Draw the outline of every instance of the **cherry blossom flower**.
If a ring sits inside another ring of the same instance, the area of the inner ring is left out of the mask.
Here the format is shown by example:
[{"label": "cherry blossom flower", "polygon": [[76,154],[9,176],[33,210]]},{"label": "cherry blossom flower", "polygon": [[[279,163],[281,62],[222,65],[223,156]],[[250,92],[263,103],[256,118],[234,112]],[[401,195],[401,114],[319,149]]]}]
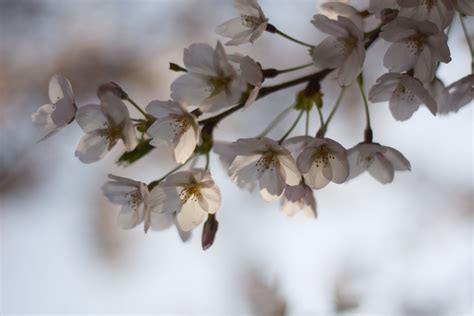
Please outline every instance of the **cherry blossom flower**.
[{"label": "cherry blossom flower", "polygon": [[397,0],[400,7],[399,16],[406,17],[419,21],[429,21],[434,23],[438,27],[442,29],[446,28],[451,22],[454,14],[453,7],[451,1],[453,0]]},{"label": "cherry blossom flower", "polygon": [[182,164],[186,162],[193,153],[199,141],[199,127],[195,116],[188,112],[184,106],[177,102],[170,100],[168,101],[153,101],[148,104],[146,111],[157,119],[150,127],[147,132],[152,138],[151,145],[159,148],[162,144],[173,146],[175,161]]},{"label": "cherry blossom flower", "polygon": [[103,193],[112,203],[122,205],[121,211],[118,218],[119,224],[123,229],[130,229],[135,227],[140,224],[144,223],[144,228],[145,234],[150,228],[153,230],[162,230],[171,226],[174,222],[174,217],[170,214],[160,214],[152,211],[150,204],[149,192],[146,184],[131,179],[113,175],[109,175],[110,181],[106,182],[102,187]]},{"label": "cherry blossom flower", "polygon": [[306,184],[313,189],[320,189],[324,187],[330,182],[341,184],[348,178],[349,170],[346,151],[342,145],[332,139],[326,138],[313,138],[305,147],[297,159],[298,170],[302,173]]},{"label": "cherry blossom flower", "polygon": [[199,225],[207,216],[207,214],[215,214],[220,207],[221,203],[221,195],[209,172],[202,169],[192,169],[188,171],[181,171],[171,175],[153,189],[151,193],[155,211],[165,214],[170,213],[176,213],[177,221],[181,229],[185,231],[190,231]]},{"label": "cherry blossom flower", "polygon": [[394,177],[394,171],[402,171],[411,170],[410,162],[397,150],[391,147],[383,146],[377,143],[360,143],[348,150],[348,159],[350,167],[350,171],[348,179],[351,179],[366,171],[377,180],[383,184],[392,182]]},{"label": "cherry blossom flower", "polygon": [[43,140],[53,135],[61,129],[73,121],[77,109],[74,98],[72,87],[69,81],[63,76],[59,74],[55,74],[51,79],[49,83],[49,92],[50,104],[46,104],[42,106],[35,112],[31,116],[33,124],[41,129],[45,132],[45,136],[40,140]]},{"label": "cherry blossom flower", "polygon": [[453,111],[457,112],[459,109],[468,104],[472,104],[473,100],[474,90],[474,75],[472,74],[461,79],[450,85],[449,89],[450,93],[448,101],[449,111]]},{"label": "cherry blossom flower", "polygon": [[452,0],[454,6],[457,11],[462,14],[468,16],[474,16],[474,2],[471,0]]},{"label": "cherry blossom flower", "polygon": [[443,62],[447,63],[451,60],[449,48],[447,44],[447,36],[432,23],[427,21],[420,22],[406,18],[400,17],[392,22],[384,26],[380,35],[385,40],[393,43],[387,51],[384,57],[384,65],[392,72],[400,72],[414,70],[414,76],[424,82],[429,82],[434,78],[436,69],[438,62]]},{"label": "cherry blossom flower", "polygon": [[235,142],[233,148],[235,157],[229,169],[231,176],[237,183],[242,182],[258,182],[261,196],[267,201],[272,201],[279,198],[282,194],[286,185],[294,186],[299,184],[301,177],[294,160],[288,150],[281,146],[276,141],[264,137],[260,138],[254,138],[240,139]]},{"label": "cherry blossom flower", "polygon": [[286,186],[285,191],[282,202],[282,208],[283,212],[289,216],[293,216],[297,213],[301,211],[308,217],[313,218],[317,218],[317,207],[315,198],[313,190],[308,186],[302,182],[296,186]]},{"label": "cherry blossom flower", "polygon": [[134,126],[130,119],[128,109],[122,101],[111,93],[102,96],[100,105],[92,104],[80,107],[77,111],[76,116],[76,120],[85,133],[77,147],[75,155],[84,163],[90,163],[95,162],[103,158],[115,145],[120,138],[122,140],[127,151],[133,150],[137,146],[137,141]]},{"label": "cherry blossom flower", "polygon": [[338,81],[341,86],[349,86],[359,74],[365,59],[365,51],[363,42],[364,33],[349,19],[339,15],[337,20],[332,20],[322,15],[315,15],[311,22],[317,29],[332,36],[325,39],[313,49],[312,57],[316,66],[323,68],[337,68],[337,75]]},{"label": "cherry blossom flower", "polygon": [[240,16],[232,19],[220,25],[216,28],[216,32],[220,35],[232,39],[226,43],[226,45],[233,46],[248,43],[253,43],[257,38],[261,36],[266,29],[268,21],[257,1],[258,0],[235,0],[234,3],[235,8],[239,11]]},{"label": "cherry blossom flower", "polygon": [[418,80],[407,75],[395,73],[387,73],[378,78],[376,83],[369,92],[369,100],[372,102],[380,102],[389,101],[389,107],[392,114],[395,119],[401,121],[408,120],[419,107],[422,103],[426,105],[433,115],[436,115],[437,110],[437,106],[436,102]]},{"label": "cherry blossom flower", "polygon": [[245,80],[240,76],[235,68],[230,63],[221,43],[218,42],[215,49],[206,44],[192,44],[189,48],[184,50],[184,62],[187,72],[176,79],[171,85],[172,99],[187,105],[195,105],[200,107],[201,111],[206,112],[214,112],[236,104],[240,99],[243,91],[245,91],[246,85]]}]

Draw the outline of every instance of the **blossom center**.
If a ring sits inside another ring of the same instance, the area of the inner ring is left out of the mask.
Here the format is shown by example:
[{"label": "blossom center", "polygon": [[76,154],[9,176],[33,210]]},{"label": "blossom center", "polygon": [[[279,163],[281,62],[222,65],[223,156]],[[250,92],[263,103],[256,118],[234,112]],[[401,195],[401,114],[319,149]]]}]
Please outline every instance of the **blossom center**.
[{"label": "blossom center", "polygon": [[407,46],[410,52],[415,55],[418,56],[421,52],[427,40],[427,35],[425,34],[417,34],[407,39]]},{"label": "blossom center", "polygon": [[351,36],[347,36],[349,37],[340,37],[337,39],[340,44],[342,44],[340,46],[343,55],[347,55],[356,47],[357,43],[357,39]]},{"label": "blossom center", "polygon": [[334,155],[329,149],[326,145],[321,145],[323,146],[318,147],[313,155],[314,162],[316,165],[316,167],[327,167],[329,164],[329,160],[331,159],[335,159]]},{"label": "blossom center", "polygon": [[247,15],[241,15],[241,19],[242,25],[246,27],[253,28],[258,27],[262,22],[260,18],[258,17]]},{"label": "blossom center", "polygon": [[208,81],[211,87],[211,96],[217,95],[218,94],[222,91],[226,89],[230,81],[230,79],[226,77],[211,77]]},{"label": "blossom center", "polygon": [[273,170],[276,166],[276,153],[272,151],[263,154],[256,163],[257,171],[259,172],[263,172],[268,170],[273,171]]},{"label": "blossom center", "polygon": [[196,202],[200,198],[202,197],[201,190],[201,183],[192,183],[184,186],[184,187],[179,194],[179,198],[184,202],[186,202],[190,199],[191,199]]},{"label": "blossom center", "polygon": [[405,100],[412,102],[414,101],[415,96],[412,91],[408,90],[403,84],[399,83],[394,91],[394,95]]},{"label": "blossom center", "polygon": [[192,124],[192,118],[187,115],[178,115],[174,113],[170,113],[172,114],[168,114],[174,119],[168,123],[172,129],[173,134],[176,136],[180,136],[184,134],[190,127]]},{"label": "blossom center", "polygon": [[109,144],[109,148],[114,146],[117,140],[121,138],[122,136],[122,127],[117,125],[112,125],[110,126],[106,126],[108,127],[103,130],[103,135],[106,139],[108,144]]},{"label": "blossom center", "polygon": [[430,12],[435,5],[437,5],[437,0],[422,0],[421,6],[425,7],[428,12]]},{"label": "blossom center", "polygon": [[136,211],[139,205],[143,202],[143,198],[139,191],[135,191],[130,194],[130,196],[129,201],[130,205],[134,211]]}]

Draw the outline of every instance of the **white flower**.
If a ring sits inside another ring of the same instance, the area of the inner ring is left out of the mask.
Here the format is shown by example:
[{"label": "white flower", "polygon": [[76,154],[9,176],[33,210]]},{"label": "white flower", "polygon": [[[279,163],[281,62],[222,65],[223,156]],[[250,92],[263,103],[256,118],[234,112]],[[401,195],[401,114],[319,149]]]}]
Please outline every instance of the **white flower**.
[{"label": "white flower", "polygon": [[348,178],[349,170],[346,151],[342,145],[332,139],[326,138],[314,138],[306,144],[305,147],[297,159],[298,168],[303,175],[306,184],[313,189],[320,189],[324,187],[330,182],[341,184]]},{"label": "white flower", "polygon": [[282,194],[286,185],[294,186],[299,184],[301,177],[294,160],[287,149],[279,145],[276,141],[264,137],[262,138],[256,138],[240,139],[235,142],[233,148],[236,156],[228,170],[235,182],[258,182],[261,196],[267,201],[271,201],[279,198]]},{"label": "white flower", "polygon": [[376,84],[369,90],[369,100],[372,102],[380,102],[389,101],[389,107],[392,114],[395,119],[401,121],[408,120],[419,107],[422,103],[426,105],[433,115],[436,115],[437,110],[437,106],[436,102],[418,80],[410,76],[396,73],[387,73],[378,78]]},{"label": "white flower", "polygon": [[131,179],[112,175],[108,175],[111,180],[107,182],[101,187],[104,194],[112,203],[122,205],[122,208],[118,218],[119,224],[123,229],[130,229],[144,222],[144,228],[145,234],[150,228],[153,230],[162,230],[167,228],[174,224],[175,220],[173,214],[163,214],[152,212],[152,208],[150,204],[150,195],[146,184],[141,182],[135,181]]},{"label": "white flower", "polygon": [[41,129],[45,132],[45,136],[40,140],[43,140],[51,136],[65,126],[73,121],[77,109],[75,102],[72,88],[70,83],[64,76],[57,74],[52,77],[49,83],[49,92],[50,104],[46,104],[42,106],[35,112],[31,116],[33,124]]},{"label": "white flower", "polygon": [[335,2],[332,1],[321,4],[321,13],[331,19],[335,19],[339,16],[343,16],[348,18],[352,20],[360,30],[364,30],[364,21],[362,17],[356,9],[350,5],[346,3],[342,2]]},{"label": "white flower", "polygon": [[191,169],[191,170],[178,172],[169,176],[151,191],[150,195],[152,196],[154,208],[157,212],[165,214],[168,213],[176,213],[178,224],[183,231],[191,231],[196,227],[207,217],[208,213],[215,214],[220,207],[221,203],[221,195],[219,190],[212,178],[210,173],[202,169]]},{"label": "white flower", "polygon": [[398,17],[393,21],[383,27],[380,36],[385,40],[393,43],[387,51],[384,57],[384,65],[392,72],[400,72],[414,70],[414,76],[424,82],[429,82],[434,78],[436,69],[438,62],[442,62],[447,63],[451,60],[449,48],[447,44],[447,36],[432,23],[427,21],[418,21],[402,17]]},{"label": "white flower", "polygon": [[322,15],[315,15],[311,22],[316,28],[325,33],[331,35],[314,48],[312,56],[317,67],[326,68],[337,68],[337,75],[338,81],[341,86],[349,86],[360,73],[365,57],[365,51],[363,42],[364,34],[350,19],[339,15],[337,20],[332,20]]},{"label": "white flower", "polygon": [[399,9],[398,5],[397,0],[370,0],[368,11],[373,14],[378,18],[380,18],[381,14],[381,12],[385,9],[393,9],[391,10]]},{"label": "white flower", "polygon": [[216,32],[220,35],[232,39],[225,44],[227,45],[238,45],[249,42],[252,43],[264,32],[268,24],[268,20],[265,16],[261,8],[256,0],[235,0],[234,3],[235,8],[239,11],[240,16],[232,19],[220,25],[216,28]]},{"label": "white flower", "polygon": [[122,101],[111,93],[102,96],[100,105],[92,104],[80,107],[76,114],[76,120],[85,133],[77,147],[75,155],[84,163],[91,163],[102,159],[115,145],[120,138],[123,141],[127,151],[133,150],[137,146],[137,141],[134,126],[130,119],[128,109]]},{"label": "white flower", "polygon": [[429,21],[434,23],[438,27],[442,29],[446,28],[451,22],[454,14],[453,7],[451,1],[453,0],[397,0],[400,7],[399,16],[411,18],[415,20],[422,21]]},{"label": "white flower", "polygon": [[289,216],[293,216],[301,210],[307,217],[313,218],[317,218],[317,207],[316,202],[313,191],[311,188],[302,182],[296,186],[286,186],[285,191],[282,202],[282,208],[283,212]]},{"label": "white flower", "polygon": [[350,167],[350,173],[348,179],[352,179],[367,170],[372,177],[384,184],[392,182],[394,175],[394,171],[401,171],[412,170],[409,161],[397,150],[391,147],[383,146],[376,143],[360,143],[348,150],[348,159]]},{"label": "white flower", "polygon": [[467,16],[474,16],[474,2],[471,0],[452,0],[453,4],[455,8],[458,12]]},{"label": "white flower", "polygon": [[436,78],[429,83],[424,85],[424,86],[434,100],[436,100],[437,106],[437,113],[444,114],[449,113],[449,92],[447,88],[446,88],[441,80]]},{"label": "white flower", "polygon": [[193,153],[199,141],[199,127],[195,116],[188,112],[184,106],[177,102],[169,100],[170,101],[153,101],[148,104],[146,111],[157,119],[150,127],[147,132],[152,138],[151,145],[158,147],[163,144],[173,146],[175,161],[182,164],[186,162]]},{"label": "white flower", "polygon": [[472,74],[459,80],[454,83],[449,87],[450,93],[448,101],[449,106],[449,110],[457,112],[462,107],[473,102],[474,90],[474,75]]},{"label": "white flower", "polygon": [[242,76],[248,83],[254,86],[249,95],[246,101],[244,106],[246,107],[250,105],[256,101],[264,79],[262,71],[260,66],[253,59],[248,56],[244,56],[239,64]]},{"label": "white flower", "polygon": [[189,48],[184,50],[184,62],[187,72],[176,79],[171,85],[172,99],[187,105],[195,105],[200,107],[201,111],[206,112],[213,112],[234,105],[240,100],[242,92],[245,91],[246,83],[230,63],[221,43],[218,42],[215,49],[206,44],[192,44]]}]

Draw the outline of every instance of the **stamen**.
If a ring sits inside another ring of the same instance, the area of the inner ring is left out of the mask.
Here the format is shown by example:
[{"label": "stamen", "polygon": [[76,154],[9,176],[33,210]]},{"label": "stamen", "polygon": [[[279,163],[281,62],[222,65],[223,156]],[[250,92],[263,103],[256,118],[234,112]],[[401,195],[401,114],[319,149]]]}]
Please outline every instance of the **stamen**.
[{"label": "stamen", "polygon": [[172,130],[175,136],[180,136],[182,135],[191,127],[192,123],[192,118],[187,115],[178,115],[174,113],[169,114],[169,116],[173,118],[173,121],[170,121],[169,124],[172,128]]},{"label": "stamen", "polygon": [[196,202],[202,197],[201,190],[200,192],[201,187],[201,183],[192,183],[187,185],[183,188],[179,194],[179,198],[183,201],[186,202],[190,199]]},{"label": "stamen", "polygon": [[261,23],[262,25],[262,20],[258,17],[246,15],[241,15],[241,19],[242,25],[246,27],[253,28],[258,27]]},{"label": "stamen", "polygon": [[333,152],[329,150],[329,148],[325,145],[320,145],[322,146],[318,147],[313,155],[313,159],[314,159],[313,163],[315,163],[317,167],[321,166],[325,168],[329,165],[329,160],[334,160],[335,158]]},{"label": "stamen", "polygon": [[272,151],[271,151],[264,153],[261,157],[256,163],[257,168],[257,172],[263,172],[268,170],[273,171],[276,166],[276,153]]}]

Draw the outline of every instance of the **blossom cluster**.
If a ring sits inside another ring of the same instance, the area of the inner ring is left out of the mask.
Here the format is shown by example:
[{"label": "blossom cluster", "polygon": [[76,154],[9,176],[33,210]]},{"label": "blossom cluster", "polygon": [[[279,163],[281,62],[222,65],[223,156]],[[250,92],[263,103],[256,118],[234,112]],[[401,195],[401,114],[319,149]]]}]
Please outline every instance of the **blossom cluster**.
[{"label": "blossom cluster", "polygon": [[[218,155],[231,180],[240,187],[250,191],[257,190],[265,201],[281,200],[283,212],[291,216],[301,211],[309,217],[316,218],[317,212],[314,191],[322,189],[330,183],[342,184],[366,172],[382,184],[393,182],[395,171],[411,170],[410,163],[400,151],[373,141],[368,102],[387,102],[393,117],[399,121],[409,120],[423,103],[433,115],[454,112],[472,102],[474,75],[469,75],[447,86],[436,75],[439,64],[451,62],[447,31],[455,15],[459,15],[461,22],[468,16],[474,15],[474,3],[470,0],[371,0],[367,10],[359,11],[349,5],[337,2],[324,4],[324,9],[334,12],[335,20],[321,14],[315,14],[311,22],[318,31],[329,35],[317,45],[304,43],[282,32],[271,23],[256,0],[234,0],[238,16],[218,26],[215,32],[229,39],[224,45],[235,46],[254,42],[266,32],[276,34],[309,48],[310,64],[285,70],[265,69],[250,56],[227,52],[219,40],[214,47],[204,43],[195,43],[184,49],[183,66],[171,63],[169,68],[182,73],[171,83],[169,100],[153,100],[142,110],[119,85],[112,82],[101,85],[96,92],[100,103],[77,106],[71,84],[63,75],[54,75],[49,84],[50,104],[43,105],[32,116],[33,123],[43,129],[46,139],[75,120],[84,132],[75,153],[81,162],[88,164],[101,160],[121,141],[125,149],[120,162],[133,163],[155,148],[171,147],[177,167],[162,177],[148,184],[114,175],[102,187],[103,193],[111,202],[122,206],[118,224],[126,230],[143,224],[144,231],[166,229],[175,225],[182,240],[187,240],[194,229],[204,222],[202,241],[204,250],[212,245],[218,226],[216,214],[221,205],[221,193],[211,174],[209,155],[213,152]],[[306,87],[297,94],[295,104],[288,108],[299,112],[298,117],[286,134],[277,140],[267,137],[267,133],[288,111],[283,112],[265,132],[253,138],[240,138],[233,142],[223,142],[214,139],[214,130],[223,119],[241,109],[251,106],[259,99],[271,93],[300,83],[307,83]],[[343,97],[344,90],[358,84],[365,107],[367,124],[362,141],[347,149],[339,142],[326,136],[327,129]],[[391,43],[382,59],[387,72],[379,77],[366,96],[362,74],[367,49],[379,38]],[[330,73],[340,86],[340,94],[329,116],[324,120],[321,109],[323,101],[320,82]],[[321,124],[314,137],[308,134],[288,137],[303,115],[314,109],[318,112]],[[313,66],[317,73],[274,86],[263,86],[264,79]],[[194,162],[187,170],[180,170],[201,155],[206,157],[206,165],[196,169]],[[373,15],[380,21],[376,29],[366,30],[365,19]],[[143,117],[138,119],[130,117],[129,107],[135,107]]]}]

